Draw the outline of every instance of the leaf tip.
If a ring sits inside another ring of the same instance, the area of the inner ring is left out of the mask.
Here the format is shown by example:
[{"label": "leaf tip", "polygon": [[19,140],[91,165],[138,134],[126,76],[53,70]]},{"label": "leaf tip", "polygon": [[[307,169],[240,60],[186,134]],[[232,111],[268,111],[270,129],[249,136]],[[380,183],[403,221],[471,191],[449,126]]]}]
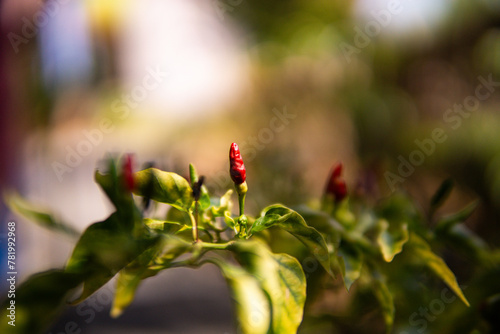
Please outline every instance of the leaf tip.
[{"label": "leaf tip", "polygon": [[120,308],[116,307],[113,307],[110,312],[110,317],[114,318],[114,319],[118,318],[122,314],[124,310]]}]

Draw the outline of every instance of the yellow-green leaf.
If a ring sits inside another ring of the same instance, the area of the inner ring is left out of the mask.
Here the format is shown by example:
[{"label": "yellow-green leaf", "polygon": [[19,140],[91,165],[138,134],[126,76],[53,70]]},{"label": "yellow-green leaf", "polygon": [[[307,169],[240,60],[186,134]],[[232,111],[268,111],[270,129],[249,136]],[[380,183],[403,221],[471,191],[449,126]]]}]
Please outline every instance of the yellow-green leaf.
[{"label": "yellow-green leaf", "polygon": [[230,286],[236,310],[236,315],[239,322],[239,328],[242,334],[264,334],[269,333],[271,318],[271,312],[269,302],[265,293],[261,288],[260,283],[257,278],[247,272],[243,269],[234,265],[213,258],[210,262],[214,263],[220,268],[223,275]]},{"label": "yellow-green leaf", "polygon": [[157,238],[148,234],[146,228],[140,238],[134,237],[130,231],[126,230],[121,226],[122,222],[119,214],[115,212],[103,222],[95,223],[88,227],[81,237],[76,245],[70,258],[67,263],[65,270],[69,273],[84,274],[85,278],[83,290],[82,294],[72,303],[77,303],[85,299],[101,287],[107,282],[120,270],[131,262],[145,250],[156,242]]},{"label": "yellow-green leaf", "polygon": [[119,272],[116,282],[116,286],[115,295],[110,313],[111,317],[116,317],[120,316],[133,300],[137,289],[143,279],[156,275],[160,271],[150,269],[150,266],[155,258],[161,253],[166,242],[167,238],[161,238],[155,243]]},{"label": "yellow-green leaf", "polygon": [[445,284],[462,300],[465,305],[470,306],[459,285],[454,274],[440,257],[433,253],[428,243],[416,234],[412,233],[410,237],[409,245],[412,253],[418,262],[429,268],[435,274],[442,279]]},{"label": "yellow-green leaf", "polygon": [[295,333],[302,320],[303,311],[306,295],[306,282],[305,275],[299,262],[294,258],[286,254],[272,254],[264,244],[257,242],[239,242],[232,245],[229,249],[235,251],[238,259],[244,268],[258,280],[261,287],[265,292],[271,303],[271,323],[272,333]]},{"label": "yellow-green leaf", "polygon": [[308,248],[328,273],[333,276],[330,264],[330,256],[327,245],[322,235],[314,228],[308,225],[300,214],[280,204],[276,204],[268,207],[263,210],[261,214],[261,217],[256,220],[250,229],[249,234],[261,231],[273,226],[277,226],[292,234]]},{"label": "yellow-green leaf", "polygon": [[137,195],[149,198],[158,202],[169,204],[178,209],[184,211],[188,211],[193,202],[192,191],[190,184],[186,179],[175,173],[162,171],[155,168],[149,168],[135,173],[134,179],[136,184],[134,192]]},{"label": "yellow-green leaf", "polygon": [[388,221],[384,219],[380,219],[378,225],[378,235],[376,241],[379,246],[385,261],[390,262],[393,260],[394,256],[401,252],[404,244],[408,241],[409,235],[407,225],[406,223],[398,223],[390,225]]}]

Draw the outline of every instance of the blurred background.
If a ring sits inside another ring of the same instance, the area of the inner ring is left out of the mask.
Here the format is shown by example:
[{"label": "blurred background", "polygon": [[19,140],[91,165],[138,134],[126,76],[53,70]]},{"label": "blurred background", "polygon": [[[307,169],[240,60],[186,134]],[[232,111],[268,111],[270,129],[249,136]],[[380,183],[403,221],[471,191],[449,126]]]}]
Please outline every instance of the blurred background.
[{"label": "blurred background", "polygon": [[[342,160],[351,193],[364,192],[376,201],[399,189],[410,193],[425,210],[429,198],[443,180],[452,176],[458,186],[443,211],[458,209],[477,197],[482,203],[467,224],[494,247],[500,245],[500,2],[493,0],[351,0],[292,0],[284,2],[233,0],[99,0],[3,0],[0,9],[0,111],[1,189],[14,189],[42,207],[50,207],[58,216],[79,230],[107,216],[112,210],[93,180],[93,171],[108,153],[134,153],[137,169],[152,160],[157,167],[187,176],[190,161],[207,179],[209,189],[221,196],[230,185],[227,156],[231,141],[239,143],[247,170],[249,189],[248,206],[253,215],[270,202],[281,202],[290,206],[320,198],[331,165]],[[152,279],[149,286],[141,287],[136,302],[116,321],[108,318],[109,302],[102,301],[95,319],[72,309],[53,331],[62,331],[69,318],[74,320],[84,333],[142,333],[169,330],[173,333],[232,333],[234,325],[229,295],[221,276],[211,267],[196,271],[177,269]],[[15,220],[18,226],[18,268],[20,281],[35,272],[64,265],[75,241],[63,239],[10,214],[2,202],[2,233],[6,232],[6,221]],[[182,315],[189,311],[206,320],[202,329]],[[6,258],[3,245],[2,262]]]}]

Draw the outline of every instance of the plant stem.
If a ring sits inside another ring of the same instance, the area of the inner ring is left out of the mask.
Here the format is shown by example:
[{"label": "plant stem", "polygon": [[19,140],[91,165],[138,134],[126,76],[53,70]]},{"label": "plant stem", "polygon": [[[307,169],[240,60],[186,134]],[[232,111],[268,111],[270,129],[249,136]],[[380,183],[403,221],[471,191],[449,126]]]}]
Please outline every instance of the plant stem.
[{"label": "plant stem", "polygon": [[244,209],[245,203],[246,193],[240,193],[242,194],[238,194],[239,204],[239,214],[240,216],[244,215]]},{"label": "plant stem", "polygon": [[226,243],[215,243],[201,242],[198,244],[202,247],[200,248],[211,250],[224,250],[231,246],[235,243],[234,241],[230,241]]},{"label": "plant stem", "polygon": [[195,207],[194,214],[190,211],[188,211],[189,216],[192,224],[193,238],[195,243],[197,243],[199,240],[198,227],[198,201],[195,202]]}]

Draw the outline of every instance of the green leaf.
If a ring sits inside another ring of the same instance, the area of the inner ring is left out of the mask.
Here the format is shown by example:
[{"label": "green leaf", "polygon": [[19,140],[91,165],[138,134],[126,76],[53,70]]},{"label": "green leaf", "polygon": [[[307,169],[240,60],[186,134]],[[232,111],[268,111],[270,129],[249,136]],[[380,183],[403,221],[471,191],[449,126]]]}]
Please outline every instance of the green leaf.
[{"label": "green leaf", "polygon": [[230,286],[236,309],[236,316],[239,323],[239,328],[243,334],[264,334],[269,333],[271,312],[269,303],[266,295],[260,286],[260,282],[252,275],[248,273],[243,269],[217,259],[211,259],[210,261],[218,266],[221,270],[222,274]]},{"label": "green leaf", "polygon": [[388,221],[384,219],[380,219],[378,225],[378,233],[376,241],[379,246],[382,253],[383,257],[386,262],[391,262],[396,254],[401,252],[404,244],[408,241],[409,236],[407,224],[403,223],[393,223],[391,226]]},{"label": "green leaf", "polygon": [[227,210],[224,214],[224,221],[227,226],[232,229],[235,229],[236,223],[232,217],[231,218],[231,213],[228,211]]},{"label": "green leaf", "polygon": [[395,193],[377,205],[375,212],[377,217],[386,219],[390,224],[397,223],[404,223],[408,225],[408,229],[412,231],[416,231],[423,235],[427,230],[421,222],[423,218],[415,206],[414,201],[405,194]]},{"label": "green leaf", "polygon": [[449,178],[442,182],[442,183],[436,192],[432,197],[430,203],[430,207],[431,213],[432,213],[442,205],[449,196],[454,186],[454,182],[453,179]]},{"label": "green leaf", "polygon": [[334,220],[331,216],[324,212],[320,211],[314,210],[304,205],[297,208],[297,212],[301,215],[307,224],[317,230],[328,238],[327,242],[331,242],[336,249],[339,245],[341,240],[341,235],[340,231],[344,231],[344,227]]},{"label": "green leaf", "polygon": [[129,191],[126,190],[124,186],[123,181],[120,177],[120,175],[116,167],[115,160],[111,158],[108,161],[108,168],[106,173],[101,173],[97,170],[95,171],[94,178],[101,188],[118,211],[125,211],[127,215],[134,209],[134,205],[132,197]]},{"label": "green leaf", "polygon": [[220,197],[219,205],[217,206],[212,206],[211,210],[211,214],[215,217],[221,217],[225,216],[226,212],[230,212],[232,207],[232,204],[231,197],[233,193],[233,190],[229,189],[224,195]]},{"label": "green leaf", "polygon": [[176,173],[162,171],[155,168],[149,168],[135,173],[136,188],[133,192],[137,195],[147,197],[158,202],[165,203],[185,212],[189,211],[193,202],[192,190],[188,181]]},{"label": "green leaf", "polygon": [[488,259],[491,253],[486,242],[469,229],[463,224],[457,224],[445,230],[436,230],[436,238],[440,241],[444,241],[469,258],[471,258],[478,262],[477,264],[481,265],[480,263],[484,260],[488,261]]},{"label": "green leaf", "polygon": [[190,163],[189,166],[190,179],[192,187],[197,181],[198,183],[199,179],[196,169],[193,164]]},{"label": "green leaf", "polygon": [[310,226],[309,227],[303,218],[296,212],[286,207],[278,204],[267,207],[263,210],[260,218],[257,219],[249,230],[249,236],[253,233],[259,232],[273,226],[277,226],[285,230],[290,233],[302,242],[312,253],[328,273],[333,276],[330,264],[329,252],[325,241],[322,235],[317,230]]},{"label": "green leaf", "polygon": [[470,306],[459,285],[454,274],[440,257],[433,253],[428,243],[416,234],[412,233],[408,244],[409,248],[417,263],[423,265],[431,270],[435,274],[462,300],[465,305]]},{"label": "green leaf", "polygon": [[[30,277],[23,283],[16,287],[15,298],[11,299],[7,299],[2,303],[0,313],[2,321],[0,321],[0,333],[18,333],[23,334],[28,333],[32,334],[41,333],[46,333],[48,328],[61,312],[71,291],[77,287],[83,280],[83,275],[68,273],[61,270],[52,270],[36,274]],[[6,309],[10,306],[10,300],[15,300],[15,327],[8,324],[10,311]]]},{"label": "green leaf", "polygon": [[343,277],[345,288],[349,291],[353,283],[360,277],[361,271],[363,264],[363,254],[358,247],[353,244],[348,243],[344,241],[340,244],[338,251],[338,257]]},{"label": "green leaf", "polygon": [[122,222],[119,215],[115,212],[103,222],[96,223],[87,228],[80,238],[66,266],[66,271],[69,273],[84,274],[85,278],[83,292],[73,303],[77,303],[85,299],[101,287],[115,275],[120,270],[132,261],[155,242],[156,238],[149,235],[145,227],[142,235],[137,238],[129,231],[122,228]]},{"label": "green leaf", "polygon": [[199,201],[199,208],[202,212],[203,211],[209,208],[211,204],[210,196],[207,189],[203,184],[201,188],[201,193]]},{"label": "green leaf", "polygon": [[106,194],[116,209],[116,219],[121,221],[119,225],[122,230],[126,230],[130,233],[141,233],[141,230],[144,230],[144,226],[142,222],[142,214],[136,206],[132,194],[125,188],[123,179],[121,174],[118,173],[114,159],[109,159],[108,173],[102,174],[98,171],[95,172],[95,180],[100,186]]},{"label": "green leaf", "polygon": [[373,273],[372,290],[381,307],[384,320],[386,327],[386,333],[391,333],[393,324],[394,323],[395,309],[393,297],[387,286],[383,277],[377,272]]},{"label": "green leaf", "polygon": [[153,270],[160,269],[165,269],[169,267],[175,259],[177,259],[180,255],[184,254],[193,250],[193,243],[186,241],[181,238],[171,235],[167,235],[162,238],[162,250],[159,254],[154,260],[152,266],[149,268]]},{"label": "green leaf", "polygon": [[189,226],[191,226],[191,221],[188,213],[184,211],[179,210],[174,207],[170,207],[168,211],[166,217],[166,221],[176,222],[182,225]]},{"label": "green leaf", "polygon": [[54,218],[52,214],[34,206],[23,199],[22,197],[15,193],[7,193],[5,196],[5,201],[9,208],[13,211],[43,227],[53,231],[60,232],[72,238],[78,237],[81,234],[75,229],[69,225]]},{"label": "green leaf", "polygon": [[133,300],[137,289],[143,279],[156,275],[160,270],[151,270],[149,267],[157,256],[161,253],[166,240],[165,238],[161,238],[129,264],[119,272],[117,281],[115,295],[110,313],[111,316],[115,318],[122,314],[126,307],[128,307]]},{"label": "green leaf", "polygon": [[231,197],[234,191],[230,189],[224,195],[220,197],[219,203],[218,207],[214,205],[210,207],[210,211],[208,212],[209,216],[213,219],[217,217],[223,217],[225,224],[232,229],[236,228],[235,227],[235,222],[232,216],[231,212],[232,208],[232,204]]},{"label": "green leaf", "polygon": [[228,248],[235,252],[239,261],[245,269],[259,281],[261,287],[265,292],[270,301],[272,314],[271,327],[273,333],[295,333],[302,320],[303,311],[306,295],[306,277],[298,260],[286,254],[272,254],[264,244],[257,242],[238,242],[233,244]]},{"label": "green leaf", "polygon": [[477,206],[479,202],[477,200],[470,203],[465,207],[458,212],[454,214],[443,217],[437,224],[435,230],[436,232],[440,233],[440,232],[448,230],[458,223],[462,223],[463,222],[472,215]]},{"label": "green leaf", "polygon": [[347,198],[343,200],[341,202],[337,203],[333,211],[333,217],[345,228],[349,230],[356,227],[356,218],[350,208],[349,199]]}]

